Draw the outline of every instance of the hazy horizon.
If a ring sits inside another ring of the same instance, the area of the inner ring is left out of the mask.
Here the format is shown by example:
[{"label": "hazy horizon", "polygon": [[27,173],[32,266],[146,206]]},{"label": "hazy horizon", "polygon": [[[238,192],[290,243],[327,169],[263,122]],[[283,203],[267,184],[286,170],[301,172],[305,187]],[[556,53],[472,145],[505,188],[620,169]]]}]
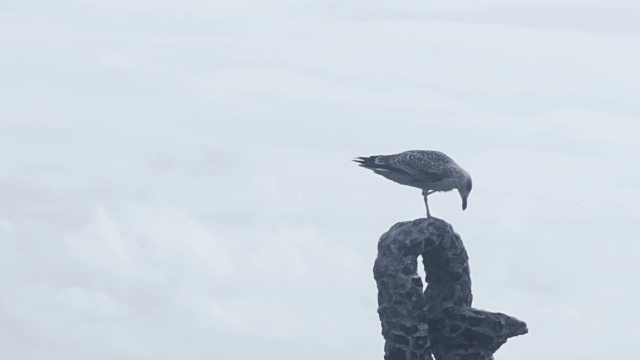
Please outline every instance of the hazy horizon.
[{"label": "hazy horizon", "polygon": [[450,222],[463,239],[469,253],[475,307],[505,313],[527,322],[530,333],[507,342],[496,354],[496,359],[636,359],[629,346],[638,333],[629,311],[640,293],[632,277],[640,270],[635,228],[640,218],[639,119],[640,7],[637,2],[553,1],[403,2],[323,1],[84,0],[46,1],[6,1],[0,6],[1,92],[0,121],[0,321],[0,359],[299,359],[382,359],[383,348],[372,269],[378,238],[395,223],[425,216],[420,190],[400,186],[356,166],[351,158],[417,149],[441,150],[472,174],[474,186],[464,213],[457,192],[434,194],[430,199],[431,214]]}]

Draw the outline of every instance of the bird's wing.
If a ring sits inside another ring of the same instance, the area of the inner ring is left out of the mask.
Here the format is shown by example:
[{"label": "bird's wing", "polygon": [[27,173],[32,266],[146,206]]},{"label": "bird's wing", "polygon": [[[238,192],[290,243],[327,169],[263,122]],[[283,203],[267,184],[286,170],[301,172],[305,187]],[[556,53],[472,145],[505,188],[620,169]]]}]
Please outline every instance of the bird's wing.
[{"label": "bird's wing", "polygon": [[426,151],[408,151],[395,155],[383,156],[382,159],[389,167],[397,169],[401,172],[409,174],[413,178],[418,179],[422,182],[440,182],[448,176],[447,163],[452,160],[442,153]]}]

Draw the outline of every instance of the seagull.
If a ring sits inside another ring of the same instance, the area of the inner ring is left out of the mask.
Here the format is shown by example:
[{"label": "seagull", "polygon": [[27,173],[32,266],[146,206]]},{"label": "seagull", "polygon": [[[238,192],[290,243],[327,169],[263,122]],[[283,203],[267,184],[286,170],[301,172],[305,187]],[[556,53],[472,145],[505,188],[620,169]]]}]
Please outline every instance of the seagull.
[{"label": "seagull", "polygon": [[353,160],[363,167],[369,169],[386,178],[400,184],[421,189],[427,212],[427,218],[431,218],[427,197],[434,192],[444,192],[457,189],[462,200],[462,209],[465,210],[467,206],[467,199],[472,188],[472,180],[469,174],[447,155],[438,151],[413,150],[391,155],[381,155],[365,157],[358,157]]}]

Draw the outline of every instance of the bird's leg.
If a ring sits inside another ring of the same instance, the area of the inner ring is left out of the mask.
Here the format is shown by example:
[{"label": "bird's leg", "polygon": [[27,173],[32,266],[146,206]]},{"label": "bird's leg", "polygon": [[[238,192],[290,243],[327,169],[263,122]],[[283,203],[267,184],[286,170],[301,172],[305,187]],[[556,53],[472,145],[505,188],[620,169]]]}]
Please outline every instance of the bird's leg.
[{"label": "bird's leg", "polygon": [[435,191],[428,192],[424,190],[423,190],[422,194],[424,198],[424,202],[426,207],[427,213],[427,218],[429,218],[431,217],[428,205],[428,195],[434,192]]}]

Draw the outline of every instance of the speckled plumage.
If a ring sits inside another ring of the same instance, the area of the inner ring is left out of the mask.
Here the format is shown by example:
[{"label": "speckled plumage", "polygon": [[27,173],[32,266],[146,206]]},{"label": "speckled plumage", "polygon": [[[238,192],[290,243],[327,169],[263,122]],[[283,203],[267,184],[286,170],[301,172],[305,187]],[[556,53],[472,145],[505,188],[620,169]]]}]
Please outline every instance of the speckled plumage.
[{"label": "speckled plumage", "polygon": [[398,154],[361,157],[354,159],[359,165],[400,184],[422,189],[428,218],[430,215],[427,200],[428,195],[437,191],[449,191],[454,189],[458,190],[463,201],[463,211],[466,207],[466,201],[472,186],[472,181],[470,175],[446,154],[438,151],[413,150],[403,152]]}]

